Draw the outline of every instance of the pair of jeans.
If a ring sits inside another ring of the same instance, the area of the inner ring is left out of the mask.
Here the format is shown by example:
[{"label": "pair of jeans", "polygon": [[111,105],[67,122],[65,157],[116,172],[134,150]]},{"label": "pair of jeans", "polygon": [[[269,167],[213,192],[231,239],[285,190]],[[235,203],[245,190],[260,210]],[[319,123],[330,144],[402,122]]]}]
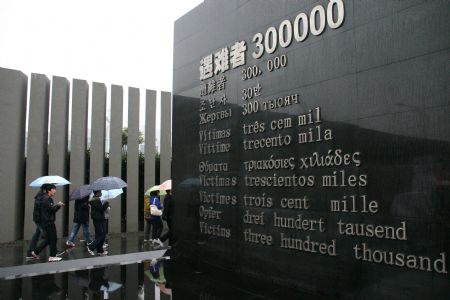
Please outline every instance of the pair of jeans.
[{"label": "pair of jeans", "polygon": [[161,235],[163,228],[163,224],[161,219],[159,218],[157,219],[145,219],[146,223],[144,239],[149,240],[150,238],[150,230],[151,232],[151,238],[154,239],[158,239]]},{"label": "pair of jeans", "polygon": [[161,219],[159,218],[157,219],[146,219],[146,223],[145,238],[146,239],[148,240],[150,235],[150,227],[151,229],[152,235],[152,239],[159,239],[159,238],[161,235],[163,228],[163,223]]},{"label": "pair of jeans", "polygon": [[95,239],[93,243],[88,246],[90,250],[97,250],[97,253],[103,253],[103,245],[105,238],[105,222],[103,221],[94,221],[93,224],[94,224],[95,232]]},{"label": "pair of jeans", "polygon": [[27,252],[28,255],[31,255],[31,252],[35,250],[37,246],[38,240],[39,242],[40,237],[45,238],[45,235],[42,228],[41,227],[38,223],[34,223],[36,224],[36,229],[34,234],[33,234],[29,248]]},{"label": "pair of jeans", "polygon": [[54,223],[48,223],[46,224],[42,224],[41,227],[43,230],[45,235],[45,239],[41,242],[35,250],[35,253],[38,254],[48,245],[49,245],[49,256],[53,257],[56,256],[57,252],[56,244],[57,242],[57,236],[56,227]]},{"label": "pair of jeans", "polygon": [[91,236],[89,230],[89,224],[87,223],[74,223],[74,226],[72,231],[68,239],[69,242],[73,242],[81,226],[83,227],[83,234],[87,243],[89,243],[93,240],[91,240]]}]

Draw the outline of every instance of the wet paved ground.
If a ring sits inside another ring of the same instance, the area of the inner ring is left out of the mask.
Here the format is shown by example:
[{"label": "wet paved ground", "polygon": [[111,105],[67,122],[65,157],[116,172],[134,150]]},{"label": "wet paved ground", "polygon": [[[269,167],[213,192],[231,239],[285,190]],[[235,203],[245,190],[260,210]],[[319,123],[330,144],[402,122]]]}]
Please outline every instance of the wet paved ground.
[{"label": "wet paved ground", "polygon": [[[326,299],[289,290],[273,283],[262,283],[256,280],[245,280],[233,273],[203,265],[198,262],[188,261],[178,254],[176,249],[158,248],[143,243],[143,234],[109,235],[109,255],[105,257],[90,257],[82,241],[76,247],[62,254],[63,261],[47,263],[47,254],[43,251],[39,260],[26,260],[27,241],[0,245],[0,299],[60,299],[157,299],[161,300],[170,299],[203,299],[207,300],[226,299],[241,299],[245,300],[268,299]],[[64,240],[58,240],[58,250],[64,250]]]},{"label": "wet paved ground", "polygon": [[77,242],[75,248],[65,248],[65,239],[58,240],[58,251],[63,260],[59,262],[48,262],[48,248],[41,253],[39,259],[27,259],[26,255],[29,245],[29,241],[21,241],[0,245],[0,299],[159,299],[163,299],[166,291],[161,282],[157,284],[149,270],[159,275],[159,271],[165,260],[169,258],[166,253],[169,247],[155,247],[150,243],[144,243],[142,234],[109,234],[109,253],[107,257],[92,256],[88,253],[84,242]]},{"label": "wet paved ground", "polygon": [[[40,260],[26,260],[26,256],[29,245],[29,241],[18,241],[12,243],[4,244],[0,244],[0,249],[1,253],[0,260],[0,268],[27,264],[46,263],[48,258],[48,246],[40,255]],[[129,233],[127,234],[109,234],[109,256],[120,255],[130,253],[158,250],[163,249],[154,247],[149,243],[143,243],[143,238],[142,234],[134,233]],[[93,258],[87,252],[84,241],[77,241],[75,249],[67,249],[65,245],[65,239],[59,239],[57,245],[58,253],[64,252],[61,256],[65,260],[70,260],[86,258]]]},{"label": "wet paved ground", "polygon": [[89,255],[84,242],[78,242],[75,248],[66,248],[64,244],[64,240],[59,240],[59,256],[64,260],[57,262],[48,262],[46,252],[44,250],[39,259],[26,259],[26,252],[30,243],[21,241],[0,247],[2,254],[0,261],[0,279],[10,279],[40,275],[44,275],[50,273],[57,273],[101,267],[120,264],[121,265],[136,263],[140,263],[143,261],[162,257],[164,252],[167,247],[155,247],[149,243],[143,243],[143,239],[138,234],[120,235],[110,235],[109,242],[108,256],[104,257],[94,256]]}]

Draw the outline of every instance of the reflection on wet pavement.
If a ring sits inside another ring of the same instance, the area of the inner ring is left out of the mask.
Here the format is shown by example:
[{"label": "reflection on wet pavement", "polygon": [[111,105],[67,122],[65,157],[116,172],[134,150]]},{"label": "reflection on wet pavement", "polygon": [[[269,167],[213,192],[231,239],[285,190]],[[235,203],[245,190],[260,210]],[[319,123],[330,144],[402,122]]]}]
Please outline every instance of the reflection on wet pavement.
[{"label": "reflection on wet pavement", "polygon": [[[10,280],[4,280],[0,281],[0,289],[2,292],[0,299],[117,299],[170,299],[171,289],[167,285],[167,281],[164,272],[164,262],[168,259],[164,257],[160,259],[155,259],[138,264],[122,265],[116,265],[85,270],[79,270],[71,272],[54,274],[48,274]],[[161,296],[167,296],[170,298],[164,298]]]},{"label": "reflection on wet pavement", "polygon": [[[0,299],[60,299],[157,299],[161,300],[172,299],[201,299],[206,300],[227,299],[284,299],[322,299],[315,295],[310,295],[288,289],[284,286],[270,282],[245,278],[236,270],[227,271],[202,264],[199,256],[197,261],[187,260],[177,253],[177,248],[171,249],[159,249],[143,244],[142,237],[127,234],[110,240],[110,250],[111,256],[103,257],[89,257],[80,242],[75,249],[63,253],[64,262],[48,263],[44,260],[36,262],[27,262],[25,258],[27,243],[4,245],[0,246],[1,255],[0,260],[0,271],[10,268],[31,267],[37,267],[41,269],[45,266],[53,267],[53,271],[38,275],[6,280],[0,280]],[[73,268],[64,272],[55,270],[64,263],[73,264]],[[111,260],[107,265],[96,264],[88,266],[85,262],[91,262],[96,260],[104,261]],[[146,260],[135,259],[140,256],[150,256],[158,254],[157,258]],[[126,258],[126,261],[117,261],[118,258]]]}]

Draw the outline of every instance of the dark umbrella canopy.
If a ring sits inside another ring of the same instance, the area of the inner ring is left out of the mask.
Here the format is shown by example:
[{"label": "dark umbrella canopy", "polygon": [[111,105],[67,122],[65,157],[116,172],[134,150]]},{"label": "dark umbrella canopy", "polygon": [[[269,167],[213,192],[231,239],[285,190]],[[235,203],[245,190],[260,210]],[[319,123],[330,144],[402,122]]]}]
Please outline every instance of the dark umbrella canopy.
[{"label": "dark umbrella canopy", "polygon": [[103,177],[99,178],[93,182],[90,186],[91,189],[96,191],[97,190],[103,190],[120,189],[126,187],[127,187],[127,183],[120,178],[112,176],[107,176],[109,177]]},{"label": "dark umbrella canopy", "polygon": [[77,200],[82,199],[88,196],[92,193],[93,190],[91,189],[90,185],[83,185],[75,189],[70,193],[69,200]]}]

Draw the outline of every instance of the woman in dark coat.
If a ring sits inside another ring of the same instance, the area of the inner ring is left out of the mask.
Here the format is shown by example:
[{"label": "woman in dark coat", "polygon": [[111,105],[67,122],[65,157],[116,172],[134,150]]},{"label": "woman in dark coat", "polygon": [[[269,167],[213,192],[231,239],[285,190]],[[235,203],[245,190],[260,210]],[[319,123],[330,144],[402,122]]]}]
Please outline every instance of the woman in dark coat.
[{"label": "woman in dark coat", "polygon": [[92,241],[91,235],[89,231],[89,212],[90,210],[88,200],[89,200],[89,196],[75,201],[74,210],[74,216],[73,220],[74,224],[73,229],[66,242],[66,247],[75,247],[74,239],[75,239],[81,226],[83,227],[83,233],[87,244],[90,244]]}]

